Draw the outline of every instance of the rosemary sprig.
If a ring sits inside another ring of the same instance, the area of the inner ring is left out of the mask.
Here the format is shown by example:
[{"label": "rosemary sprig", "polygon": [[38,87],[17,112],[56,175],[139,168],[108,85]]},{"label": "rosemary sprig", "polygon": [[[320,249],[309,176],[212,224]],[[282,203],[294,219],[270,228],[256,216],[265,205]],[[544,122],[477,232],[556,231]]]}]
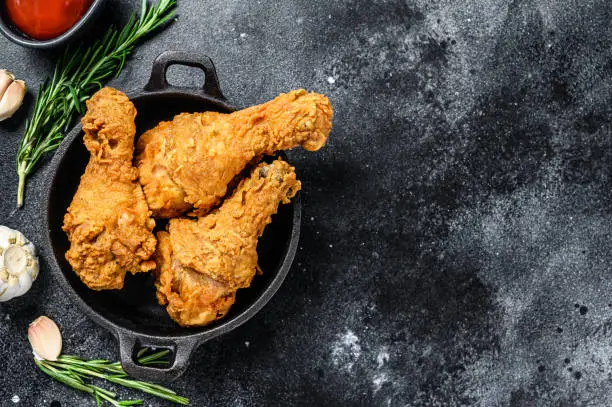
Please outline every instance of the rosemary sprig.
[{"label": "rosemary sprig", "polygon": [[[143,400],[126,400],[120,401],[116,400],[116,394],[110,391],[86,382],[84,379],[92,378],[105,380],[129,388],[141,391],[181,405],[189,405],[189,399],[178,395],[173,391],[160,385],[132,379],[128,377],[118,361],[113,363],[105,360],[93,360],[87,361],[71,355],[62,355],[55,361],[50,361],[34,358],[35,362],[39,369],[54,379],[75,389],[90,394],[99,406],[105,401],[116,407],[134,406],[143,404]],[[164,363],[163,359],[170,351],[164,350],[144,356],[144,349],[137,356],[139,364],[150,365]]]},{"label": "rosemary sprig", "polygon": [[146,0],[141,0],[140,16],[132,15],[121,31],[112,26],[102,38],[87,47],[82,45],[75,49],[68,47],[56,65],[53,75],[40,86],[31,119],[26,124],[26,130],[19,146],[16,163],[19,180],[17,195],[17,207],[23,206],[25,183],[26,179],[42,156],[58,147],[78,113],[82,113],[85,101],[94,93],[102,87],[105,82],[122,71],[127,58],[133,50],[136,42],[174,17],[176,0],[159,0],[156,5],[149,6]]}]

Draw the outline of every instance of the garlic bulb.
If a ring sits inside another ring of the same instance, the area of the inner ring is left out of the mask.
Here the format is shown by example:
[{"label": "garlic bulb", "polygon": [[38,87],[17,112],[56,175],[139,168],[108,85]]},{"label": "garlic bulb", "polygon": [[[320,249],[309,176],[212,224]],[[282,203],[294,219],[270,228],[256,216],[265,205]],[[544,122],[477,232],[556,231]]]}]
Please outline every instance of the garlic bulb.
[{"label": "garlic bulb", "polygon": [[39,265],[34,246],[21,232],[0,225],[0,303],[25,294],[30,289],[33,282],[38,277]]},{"label": "garlic bulb", "polygon": [[26,92],[26,86],[24,81],[15,79],[14,75],[6,70],[2,69],[0,72],[0,121],[2,121],[9,118],[18,110],[22,103]]}]

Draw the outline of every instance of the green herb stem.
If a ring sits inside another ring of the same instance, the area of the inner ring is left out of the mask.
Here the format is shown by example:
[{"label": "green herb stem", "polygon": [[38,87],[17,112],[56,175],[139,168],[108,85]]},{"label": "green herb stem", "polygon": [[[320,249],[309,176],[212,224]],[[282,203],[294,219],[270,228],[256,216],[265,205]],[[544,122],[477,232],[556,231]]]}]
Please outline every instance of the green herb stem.
[{"label": "green herb stem", "polygon": [[56,65],[52,78],[47,80],[40,86],[31,119],[27,122],[25,132],[19,146],[16,162],[16,168],[19,179],[17,195],[17,207],[23,207],[26,180],[42,156],[58,147],[78,114],[84,112],[84,103],[91,95],[104,86],[104,83],[121,72],[137,41],[167,22],[175,15],[176,0],[159,0],[155,5],[149,6],[146,0],[141,0],[140,17],[132,15],[121,31],[112,26],[102,38],[88,47],[82,46],[75,49],[68,47]]},{"label": "green herb stem", "polygon": [[[173,391],[160,385],[132,379],[127,374],[118,362],[111,363],[105,360],[96,360],[86,361],[74,356],[62,355],[55,361],[39,360],[35,358],[35,362],[39,369],[54,379],[71,387],[76,390],[86,392],[93,396],[99,406],[105,401],[116,407],[123,407],[143,404],[141,400],[131,400],[117,401],[115,393],[94,385],[85,382],[84,379],[91,378],[103,380],[136,390],[182,405],[189,405],[189,399],[178,395]],[[145,365],[160,363],[169,354],[168,349],[145,356],[141,352],[137,358],[139,363]]]}]

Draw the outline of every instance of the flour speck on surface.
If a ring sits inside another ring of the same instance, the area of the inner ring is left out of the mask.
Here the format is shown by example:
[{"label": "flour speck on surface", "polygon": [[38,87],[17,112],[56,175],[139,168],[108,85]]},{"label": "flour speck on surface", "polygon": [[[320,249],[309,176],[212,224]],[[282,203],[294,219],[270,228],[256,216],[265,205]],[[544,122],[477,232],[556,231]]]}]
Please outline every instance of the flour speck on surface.
[{"label": "flour speck on surface", "polygon": [[383,347],[379,353],[378,354],[376,359],[377,361],[377,366],[379,369],[384,366],[384,364],[388,362],[389,360],[389,355],[387,347]]},{"label": "flour speck on surface", "polygon": [[379,391],[385,383],[389,382],[389,378],[388,374],[384,372],[380,372],[375,375],[372,381],[373,387],[373,389],[375,393]]},{"label": "flour speck on surface", "polygon": [[11,399],[12,402],[16,404],[20,402],[20,397],[18,395],[14,395]]},{"label": "flour speck on surface", "polygon": [[334,84],[336,80],[335,79],[335,78],[331,76],[327,78],[327,82],[330,84]]},{"label": "flour speck on surface", "polygon": [[361,355],[361,347],[359,343],[359,339],[352,330],[347,330],[347,332],[339,336],[339,339],[332,344],[332,361],[334,365],[347,371],[351,371],[355,363]]}]

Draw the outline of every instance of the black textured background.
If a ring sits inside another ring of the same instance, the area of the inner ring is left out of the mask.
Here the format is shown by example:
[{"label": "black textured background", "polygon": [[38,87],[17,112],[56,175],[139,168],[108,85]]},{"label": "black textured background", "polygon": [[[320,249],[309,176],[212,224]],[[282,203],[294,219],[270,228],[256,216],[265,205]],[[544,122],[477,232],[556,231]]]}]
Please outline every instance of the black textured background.
[{"label": "black textured background", "polygon": [[[452,406],[609,406],[612,393],[612,282],[609,265],[612,258],[611,126],[612,112],[612,3],[607,0],[447,0],[237,1],[179,0],[179,18],[170,28],[140,46],[121,76],[111,84],[124,91],[144,86],[154,57],[166,49],[181,49],[209,55],[215,61],[223,90],[231,103],[240,107],[260,103],[292,88],[303,87],[329,95],[336,110],[332,135],[326,148],[314,154],[294,150],[288,154],[303,182],[304,222],[300,248],[288,279],[264,311],[237,331],[203,345],[195,354],[189,371],[172,386],[199,406],[309,405]],[[89,406],[95,403],[44,376],[34,367],[26,337],[27,324],[41,313],[51,316],[62,326],[66,351],[88,357],[118,358],[115,338],[86,318],[64,295],[43,263],[41,275],[27,296],[0,305],[0,405],[14,406]],[[14,159],[24,116],[0,124],[1,223],[20,229],[37,244],[42,244],[42,183],[47,167],[40,166],[28,185],[26,209],[14,211],[15,186]],[[0,68],[8,68],[34,88],[50,73],[53,55],[21,48],[0,37]],[[106,19],[122,19],[138,2],[110,0]],[[174,83],[195,84],[200,78],[189,69],[172,69]],[[146,396],[145,406],[167,405]],[[120,391],[125,398],[138,394]]]}]

